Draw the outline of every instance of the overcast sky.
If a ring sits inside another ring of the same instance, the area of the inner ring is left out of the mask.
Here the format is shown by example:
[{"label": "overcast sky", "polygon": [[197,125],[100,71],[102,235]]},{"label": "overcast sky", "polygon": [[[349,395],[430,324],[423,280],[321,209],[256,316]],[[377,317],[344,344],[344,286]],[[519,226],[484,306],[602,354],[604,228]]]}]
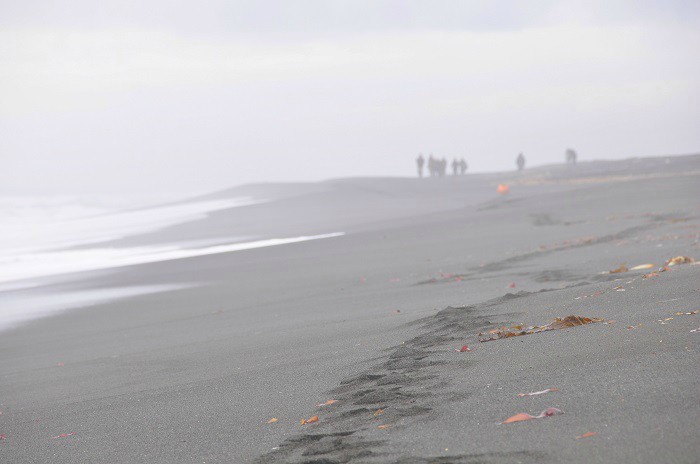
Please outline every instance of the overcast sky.
[{"label": "overcast sky", "polygon": [[566,147],[576,148],[581,159],[607,158],[700,152],[700,1],[411,1],[270,1],[92,0],[64,1],[0,0],[0,193],[204,192],[249,182],[312,180],[347,176],[414,175],[417,153],[466,158],[472,171],[512,169],[517,152],[524,151],[530,165],[562,161]]}]

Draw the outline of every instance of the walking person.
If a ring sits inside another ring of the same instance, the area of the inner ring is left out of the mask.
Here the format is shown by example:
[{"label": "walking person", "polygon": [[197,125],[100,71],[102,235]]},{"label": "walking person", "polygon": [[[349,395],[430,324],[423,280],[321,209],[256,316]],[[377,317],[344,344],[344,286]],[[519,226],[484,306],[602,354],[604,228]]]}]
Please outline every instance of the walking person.
[{"label": "walking person", "polygon": [[423,168],[425,163],[425,159],[423,158],[422,153],[418,153],[420,154],[416,160],[419,178],[423,178]]},{"label": "walking person", "polygon": [[468,166],[464,158],[461,158],[460,163],[459,161],[460,173],[461,175],[465,175]]},{"label": "walking person", "polygon": [[453,176],[457,176],[458,175],[459,163],[456,158],[454,158],[451,164],[453,175]]},{"label": "walking person", "polygon": [[521,152],[518,156],[516,160],[518,171],[522,171],[524,169],[525,163],[525,158]]}]

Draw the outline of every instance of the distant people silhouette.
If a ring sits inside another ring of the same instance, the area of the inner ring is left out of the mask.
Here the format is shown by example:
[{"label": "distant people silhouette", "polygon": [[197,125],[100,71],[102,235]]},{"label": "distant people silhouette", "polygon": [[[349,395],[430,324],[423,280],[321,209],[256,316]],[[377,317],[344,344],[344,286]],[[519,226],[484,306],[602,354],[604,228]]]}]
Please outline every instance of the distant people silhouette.
[{"label": "distant people silhouette", "polygon": [[525,163],[525,158],[521,152],[517,157],[516,162],[518,170],[518,171],[522,171],[524,169]]},{"label": "distant people silhouette", "polygon": [[418,153],[420,154],[416,160],[419,178],[423,178],[423,168],[425,161],[425,160],[422,155],[422,153]]},{"label": "distant people silhouette", "polygon": [[460,173],[461,175],[465,175],[467,168],[467,164],[463,157],[459,163]]},{"label": "distant people silhouette", "polygon": [[567,164],[571,164],[573,166],[577,165],[576,164],[577,158],[577,154],[574,150],[570,148],[566,150],[566,160]]},{"label": "distant people silhouette", "polygon": [[[437,158],[430,152],[427,162],[427,166],[428,174],[432,177],[443,177],[447,174],[448,163],[447,159],[443,157],[442,159]],[[462,157],[461,161],[454,158],[450,165],[454,176],[465,173],[467,169],[467,162]],[[423,168],[426,162],[421,152],[416,160],[416,163],[419,177],[423,177]]]}]

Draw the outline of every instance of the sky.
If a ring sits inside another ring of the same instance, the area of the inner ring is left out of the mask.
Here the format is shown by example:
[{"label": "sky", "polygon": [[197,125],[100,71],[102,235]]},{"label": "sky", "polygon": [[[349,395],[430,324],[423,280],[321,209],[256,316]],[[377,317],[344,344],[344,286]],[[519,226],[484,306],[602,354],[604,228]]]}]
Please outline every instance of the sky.
[{"label": "sky", "polygon": [[289,0],[283,1],[81,0],[67,1],[0,0],[0,194],[201,193],[252,182],[305,181],[354,176],[414,176],[417,154],[466,158],[471,172],[515,169],[514,159],[522,150],[531,166],[562,161],[567,147],[575,148],[581,160],[700,152],[700,3],[696,1],[443,1]]}]

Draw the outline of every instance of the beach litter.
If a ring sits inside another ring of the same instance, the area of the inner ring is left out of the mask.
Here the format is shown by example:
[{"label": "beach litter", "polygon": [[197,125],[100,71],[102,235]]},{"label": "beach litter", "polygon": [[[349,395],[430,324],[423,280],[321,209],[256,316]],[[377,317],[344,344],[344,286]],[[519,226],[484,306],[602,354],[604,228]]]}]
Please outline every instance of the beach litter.
[{"label": "beach litter", "polygon": [[549,407],[536,416],[531,415],[526,413],[519,413],[515,415],[510,417],[504,421],[499,424],[506,424],[510,423],[544,418],[559,414],[563,414],[563,412],[557,408]]},{"label": "beach litter", "polygon": [[327,406],[333,404],[337,402],[337,400],[333,399],[327,401],[324,403],[318,404],[315,406],[320,407]]},{"label": "beach litter", "polygon": [[691,264],[695,262],[694,258],[683,256],[678,256],[668,260],[666,263],[667,266],[671,266],[683,264]]},{"label": "beach litter", "polygon": [[624,264],[619,267],[615,269],[609,271],[609,274],[614,274],[628,272],[629,269]]},{"label": "beach litter", "polygon": [[378,425],[377,428],[380,429],[387,429],[391,427],[391,425]]},{"label": "beach litter", "polygon": [[305,425],[317,422],[319,421],[319,418],[316,414],[308,419],[302,419],[301,421],[301,425]]},{"label": "beach litter", "polygon": [[273,418],[270,419],[266,422],[269,424],[274,423],[278,421],[278,419],[273,417]]},{"label": "beach litter", "polygon": [[654,267],[654,264],[640,264],[642,265],[638,265],[631,268],[629,269],[633,271],[638,270],[650,269]]},{"label": "beach litter", "polygon": [[582,325],[600,322],[604,322],[603,318],[593,318],[571,315],[564,318],[556,318],[552,323],[542,326],[533,326],[525,327],[521,325],[516,325],[508,328],[504,327],[491,330],[486,333],[478,333],[479,341],[484,342],[513,337],[537,333],[554,330],[569,328]]},{"label": "beach litter", "polygon": [[517,396],[520,397],[531,396],[535,396],[551,392],[557,392],[560,390],[557,388],[547,388],[547,389],[540,391],[528,393],[518,393]]},{"label": "beach litter", "polygon": [[598,432],[587,432],[575,438],[578,439],[582,439],[587,438],[598,435]]},{"label": "beach litter", "polygon": [[375,416],[375,417],[380,415],[384,412],[383,409],[377,409],[379,410],[375,411],[373,415]]},{"label": "beach litter", "polygon": [[59,435],[51,437],[52,439],[56,439],[63,438],[74,435],[77,433],[75,432],[71,432],[67,433],[63,433]]},{"label": "beach litter", "polygon": [[509,193],[509,186],[506,184],[499,184],[497,188],[498,193],[503,195]]}]

